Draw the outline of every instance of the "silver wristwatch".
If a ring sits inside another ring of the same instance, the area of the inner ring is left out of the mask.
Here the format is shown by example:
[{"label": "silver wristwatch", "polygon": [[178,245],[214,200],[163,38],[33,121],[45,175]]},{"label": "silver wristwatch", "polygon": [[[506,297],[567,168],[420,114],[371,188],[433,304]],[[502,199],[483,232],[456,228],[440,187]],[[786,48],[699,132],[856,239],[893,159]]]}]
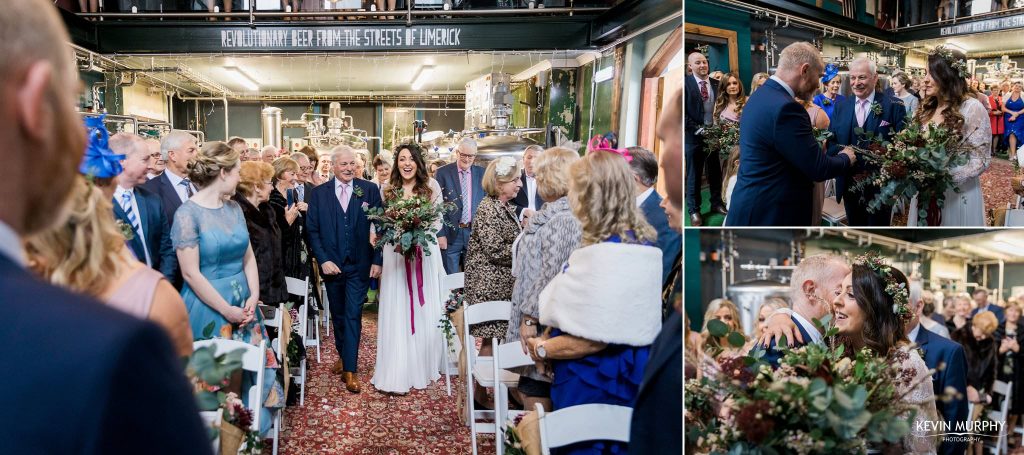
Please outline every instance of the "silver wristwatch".
[{"label": "silver wristwatch", "polygon": [[536,350],[537,355],[542,359],[546,359],[546,351],[544,347],[544,343],[541,343],[537,345]]},{"label": "silver wristwatch", "polygon": [[537,324],[537,322],[531,319],[524,319],[524,325],[528,326],[529,327],[536,326]]}]

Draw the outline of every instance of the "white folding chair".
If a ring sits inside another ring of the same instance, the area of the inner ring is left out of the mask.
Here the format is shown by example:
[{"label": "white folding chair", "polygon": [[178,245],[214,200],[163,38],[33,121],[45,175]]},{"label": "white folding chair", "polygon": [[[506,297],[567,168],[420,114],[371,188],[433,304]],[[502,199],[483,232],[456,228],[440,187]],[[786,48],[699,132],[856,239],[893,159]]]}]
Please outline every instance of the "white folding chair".
[{"label": "white folding chair", "polygon": [[[510,301],[490,301],[465,306],[463,322],[464,337],[463,350],[467,358],[467,366],[466,381],[469,415],[469,425],[471,429],[472,448],[473,454],[477,455],[477,444],[476,437],[477,433],[495,434],[496,425],[482,419],[494,419],[495,415],[494,411],[482,410],[475,410],[474,393],[474,380],[484,387],[494,387],[495,379],[492,365],[493,357],[481,357],[477,355],[474,336],[470,335],[469,326],[490,321],[509,321],[512,305]],[[503,375],[497,379],[502,382],[511,382],[513,373]],[[518,374],[513,380],[518,381]]]},{"label": "white folding chair", "polygon": [[[508,393],[510,388],[517,388],[519,375],[511,372],[510,369],[534,364],[533,359],[523,351],[523,347],[520,341],[498,344],[498,338],[493,338],[492,343],[493,348],[492,378],[498,377],[503,379],[495,383],[495,427],[497,454],[504,455],[504,437],[505,421],[514,419],[516,415],[524,413],[526,411],[509,411]],[[514,374],[514,381],[505,382],[512,379]]]},{"label": "white folding chair", "polygon": [[548,413],[544,411],[543,407],[538,403],[536,407],[539,419],[541,449],[544,455],[550,455],[550,449],[585,441],[609,440],[629,443],[632,408],[621,406],[605,404],[589,404],[573,406]]},{"label": "white folding chair", "polygon": [[326,336],[330,336],[331,332],[330,313],[330,304],[327,291],[326,290],[326,285],[321,279],[321,285],[320,294],[323,305],[321,321],[324,327]]},{"label": "white folding chair", "polygon": [[[320,335],[319,326],[315,320],[313,326],[309,327],[309,307],[310,303],[309,278],[307,277],[304,281],[289,277],[286,277],[286,286],[289,294],[299,295],[302,296],[302,305],[299,312],[299,331],[304,347],[308,347],[315,346],[317,350],[317,356],[318,364],[320,361]],[[298,367],[299,373],[296,381],[300,386],[300,406],[304,406],[304,395],[307,376],[307,359],[302,359]]]},{"label": "white folding chair", "polygon": [[[453,361],[450,355],[451,349],[446,335],[442,332],[441,334],[444,357],[444,365],[443,366],[445,377],[447,395],[451,397],[452,393],[450,378],[454,370],[457,374],[458,368],[457,361]],[[459,273],[446,275],[443,279],[441,285],[442,289],[448,291],[441,294],[447,296],[454,290],[464,288],[464,271]],[[441,305],[444,306],[444,301]]]},{"label": "white folding chair", "polygon": [[[261,311],[264,315],[264,325],[267,327],[272,327],[278,330],[278,337],[273,339],[271,344],[274,351],[277,355],[279,361],[283,363],[283,357],[284,353],[280,352],[279,341],[282,332],[283,318],[284,304],[279,305],[259,305]],[[269,318],[265,317],[269,313],[273,315]]]},{"label": "white folding chair", "polygon": [[[1008,383],[996,380],[994,383],[992,393],[994,395],[999,395],[1002,397],[998,409],[990,409],[987,413],[987,418],[997,422],[1007,422],[1009,414],[1009,405],[1012,398],[1012,381]],[[1008,453],[1007,442],[1009,431],[1004,424],[998,435],[997,439],[993,442],[986,440],[984,444],[985,449],[991,449],[993,454],[1003,454]],[[992,402],[996,402],[994,396]]]},{"label": "white folding chair", "polygon": [[[242,359],[242,369],[255,374],[255,384],[245,392],[246,396],[243,400],[254,415],[251,430],[259,432],[261,423],[261,411],[263,407],[262,395],[263,385],[266,380],[265,376],[266,356],[266,340],[262,340],[258,347],[241,341],[215,338],[213,339],[195,341],[192,346],[195,349],[212,345],[215,349],[215,355],[221,355],[241,349],[244,353]],[[278,410],[274,415],[273,436],[273,455],[277,454],[280,437],[281,416],[282,410]]]}]

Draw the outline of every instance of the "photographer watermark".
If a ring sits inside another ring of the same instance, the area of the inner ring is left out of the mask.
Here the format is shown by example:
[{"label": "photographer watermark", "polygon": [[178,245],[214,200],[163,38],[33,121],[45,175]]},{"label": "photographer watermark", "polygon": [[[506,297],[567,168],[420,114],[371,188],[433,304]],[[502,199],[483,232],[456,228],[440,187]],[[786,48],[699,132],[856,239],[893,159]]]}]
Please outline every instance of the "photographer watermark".
[{"label": "photographer watermark", "polygon": [[1007,426],[1006,421],[981,420],[977,421],[958,421],[954,422],[942,421],[915,421],[914,434],[926,434],[932,437],[941,438],[940,441],[953,442],[980,442],[984,438],[996,438],[1005,433]]}]

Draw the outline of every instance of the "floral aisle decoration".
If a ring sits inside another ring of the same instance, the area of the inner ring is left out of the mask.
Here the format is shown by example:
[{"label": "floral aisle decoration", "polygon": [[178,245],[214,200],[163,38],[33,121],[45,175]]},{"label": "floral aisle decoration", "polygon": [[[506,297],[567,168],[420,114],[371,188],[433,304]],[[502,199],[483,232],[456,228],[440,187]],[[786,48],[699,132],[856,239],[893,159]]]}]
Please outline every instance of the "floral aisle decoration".
[{"label": "floral aisle decoration", "polygon": [[[879,357],[866,348],[856,352],[846,352],[844,345],[832,346],[814,343],[795,349],[782,348],[785,354],[776,370],[762,360],[764,349],[757,349],[748,356],[721,358],[718,375],[688,381],[685,386],[686,439],[700,451],[735,454],[763,454],[794,453],[799,454],[866,453],[868,449],[899,444],[902,438],[910,433],[915,411],[905,406],[899,390],[912,390],[916,386],[914,370],[900,368],[909,354],[905,351],[895,351],[890,357]],[[707,326],[713,337],[729,336],[727,327],[719,321],[711,321]],[[826,340],[834,339],[836,328],[826,331]]]},{"label": "floral aisle decoration", "polygon": [[[220,413],[221,418],[218,426],[210,429],[211,442],[219,439],[217,446],[222,454],[238,454],[244,440],[246,451],[241,453],[262,453],[262,442],[257,431],[251,430],[252,418],[252,411],[244,406],[235,393],[223,390],[230,385],[230,376],[242,368],[242,358],[245,352],[241,349],[217,355],[215,346],[204,346],[195,350],[189,360],[186,372],[193,386],[193,392],[201,413]],[[212,332],[212,323],[207,329]]]},{"label": "floral aisle decoration", "polygon": [[464,289],[455,289],[451,291],[448,299],[445,303],[444,312],[439,322],[439,326],[446,338],[448,346],[453,346],[455,341],[455,331],[451,319],[451,315],[458,309],[463,307],[465,295]]},{"label": "floral aisle decoration", "polygon": [[[444,214],[455,210],[455,203],[448,202],[436,204],[426,197],[418,195],[407,199],[402,197],[404,190],[400,188],[388,189],[390,196],[387,203],[383,208],[371,208],[367,205],[362,206],[369,220],[375,224],[377,237],[375,247],[379,248],[391,244],[395,245],[394,250],[405,258],[405,269],[411,309],[410,316],[412,318],[417,296],[421,307],[425,304],[425,300],[422,286],[423,280],[422,260],[425,255],[430,256],[430,246],[437,243],[433,226],[438,222],[448,224],[444,219]],[[412,333],[415,333],[415,323],[412,322]],[[412,283],[415,275],[416,285]]]},{"label": "floral aisle decoration", "polygon": [[521,422],[526,414],[520,413],[513,419],[507,421],[504,429],[503,436],[504,453],[507,455],[528,455],[522,439],[517,430],[517,427]]},{"label": "floral aisle decoration", "polygon": [[894,134],[891,140],[885,140],[859,129],[854,131],[869,142],[866,148],[855,148],[865,162],[874,165],[875,170],[855,177],[854,190],[863,191],[870,187],[877,187],[880,191],[867,204],[867,210],[872,213],[892,205],[908,207],[911,200],[916,196],[918,201],[918,224],[935,226],[941,224],[941,211],[946,201],[946,191],[961,192],[953,179],[950,169],[967,164],[968,155],[962,152],[960,136],[944,127],[933,125],[923,129],[915,121],[908,121],[906,128]]},{"label": "floral aisle decoration", "polygon": [[723,121],[712,125],[705,126],[703,134],[704,143],[708,153],[711,154],[717,153],[721,160],[727,160],[733,148],[739,144],[739,124],[734,122]]}]

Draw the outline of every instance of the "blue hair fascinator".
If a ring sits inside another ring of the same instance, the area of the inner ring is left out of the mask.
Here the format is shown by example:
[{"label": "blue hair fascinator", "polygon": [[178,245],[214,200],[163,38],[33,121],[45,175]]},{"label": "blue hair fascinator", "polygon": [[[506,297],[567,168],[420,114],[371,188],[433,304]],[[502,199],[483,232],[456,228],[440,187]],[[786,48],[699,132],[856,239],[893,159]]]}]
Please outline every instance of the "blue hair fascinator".
[{"label": "blue hair fascinator", "polygon": [[103,115],[86,117],[85,121],[88,137],[86,150],[79,168],[79,172],[84,175],[99,178],[111,178],[120,174],[123,169],[120,162],[125,158],[125,154],[116,154],[108,147],[109,133],[104,124],[105,114]]},{"label": "blue hair fascinator", "polygon": [[822,83],[828,83],[839,74],[839,69],[834,63],[830,63],[825,66],[824,73],[823,77],[821,79]]}]

